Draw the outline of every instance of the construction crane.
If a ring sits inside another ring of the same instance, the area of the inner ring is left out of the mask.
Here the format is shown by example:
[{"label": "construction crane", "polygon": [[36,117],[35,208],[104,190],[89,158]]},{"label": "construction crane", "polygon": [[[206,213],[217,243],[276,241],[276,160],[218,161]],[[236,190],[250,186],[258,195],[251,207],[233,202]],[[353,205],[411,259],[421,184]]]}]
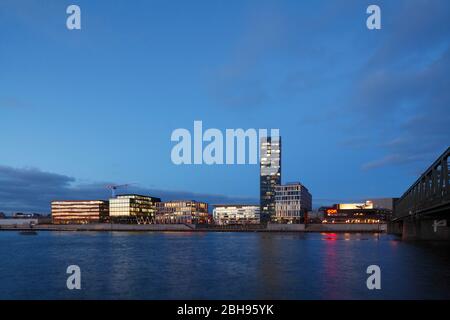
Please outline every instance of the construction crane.
[{"label": "construction crane", "polygon": [[111,192],[112,198],[116,198],[116,190],[119,188],[127,187],[133,184],[130,183],[129,184],[113,185],[108,185],[105,187],[111,190]]}]

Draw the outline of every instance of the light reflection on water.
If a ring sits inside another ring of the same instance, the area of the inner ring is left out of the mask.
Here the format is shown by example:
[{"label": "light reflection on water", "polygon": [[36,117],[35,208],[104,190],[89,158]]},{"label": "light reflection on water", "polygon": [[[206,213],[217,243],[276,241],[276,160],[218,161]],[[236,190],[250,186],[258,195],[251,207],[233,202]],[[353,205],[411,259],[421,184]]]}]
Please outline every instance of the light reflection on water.
[{"label": "light reflection on water", "polygon": [[[41,232],[36,236],[22,236],[15,232],[0,232],[0,254],[2,261],[0,268],[0,299],[246,299],[409,299],[450,298],[450,250],[448,245],[436,243],[403,242],[393,236],[367,233],[205,233],[195,232],[187,233],[175,232],[153,233],[103,232]],[[82,273],[82,291],[70,291],[66,289],[66,267],[72,264],[80,265]],[[372,264],[380,265],[382,273],[382,290],[368,290],[366,286],[366,268]]]}]

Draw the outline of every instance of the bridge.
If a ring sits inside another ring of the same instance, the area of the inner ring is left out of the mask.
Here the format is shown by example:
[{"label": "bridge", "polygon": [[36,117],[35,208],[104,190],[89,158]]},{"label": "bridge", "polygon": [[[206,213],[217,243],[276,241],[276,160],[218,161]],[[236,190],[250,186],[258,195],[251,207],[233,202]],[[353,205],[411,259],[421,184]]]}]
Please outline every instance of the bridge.
[{"label": "bridge", "polygon": [[449,173],[450,169],[448,160],[450,153],[450,146],[417,180],[395,203],[393,216],[389,229],[395,233],[402,233],[403,239],[441,240],[450,240],[449,224],[446,222],[450,217],[450,182]]}]

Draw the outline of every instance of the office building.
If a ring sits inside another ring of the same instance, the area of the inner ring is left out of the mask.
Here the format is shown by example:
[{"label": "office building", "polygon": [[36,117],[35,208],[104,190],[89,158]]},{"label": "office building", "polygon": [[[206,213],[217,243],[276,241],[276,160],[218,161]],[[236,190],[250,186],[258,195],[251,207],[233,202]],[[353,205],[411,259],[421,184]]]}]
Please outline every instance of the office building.
[{"label": "office building", "polygon": [[272,221],[280,223],[303,223],[307,212],[312,210],[312,197],[307,188],[300,183],[296,182],[283,185],[276,186],[275,191],[275,215],[272,219]]},{"label": "office building", "polygon": [[281,137],[276,136],[274,137],[262,137],[260,143],[260,201],[261,219],[265,222],[269,221],[275,214],[275,187],[281,184]]},{"label": "office building", "polygon": [[108,213],[109,209],[108,205],[108,201],[100,200],[71,200],[67,201],[53,201],[51,204],[51,210],[52,222],[55,224],[81,224],[105,222],[108,218]]},{"label": "office building", "polygon": [[157,210],[156,217],[156,223],[161,223],[174,224],[178,223],[201,224],[206,224],[211,222],[211,218],[208,212],[208,204],[204,202],[199,202],[192,200],[178,200],[180,201],[175,201],[157,202],[156,205]]},{"label": "office building", "polygon": [[162,199],[153,197],[134,194],[127,194],[125,195],[119,195],[115,198],[110,199],[109,204],[109,210],[110,218],[113,222],[147,224],[155,223],[156,210],[156,203],[160,202]]},{"label": "office building", "polygon": [[219,205],[214,205],[213,216],[215,223],[219,225],[225,225],[248,224],[260,224],[260,207],[257,205],[233,204],[221,204]]}]

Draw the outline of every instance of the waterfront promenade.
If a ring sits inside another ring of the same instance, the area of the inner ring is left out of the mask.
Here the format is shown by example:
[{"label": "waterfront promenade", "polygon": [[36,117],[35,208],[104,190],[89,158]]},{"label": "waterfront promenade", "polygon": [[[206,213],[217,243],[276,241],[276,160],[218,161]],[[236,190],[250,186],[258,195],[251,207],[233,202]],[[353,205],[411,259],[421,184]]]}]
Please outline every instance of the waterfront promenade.
[{"label": "waterfront promenade", "polygon": [[67,225],[45,224],[31,225],[27,224],[13,225],[0,225],[0,231],[21,231],[25,230],[48,231],[124,231],[128,232],[133,231],[139,232],[150,231],[158,231],[165,232],[169,231],[180,232],[386,232],[386,224],[310,224],[306,225],[302,224],[268,224],[267,226],[261,225],[237,225],[229,226],[207,225],[181,224],[120,224],[95,223],[91,224],[75,224]]}]

